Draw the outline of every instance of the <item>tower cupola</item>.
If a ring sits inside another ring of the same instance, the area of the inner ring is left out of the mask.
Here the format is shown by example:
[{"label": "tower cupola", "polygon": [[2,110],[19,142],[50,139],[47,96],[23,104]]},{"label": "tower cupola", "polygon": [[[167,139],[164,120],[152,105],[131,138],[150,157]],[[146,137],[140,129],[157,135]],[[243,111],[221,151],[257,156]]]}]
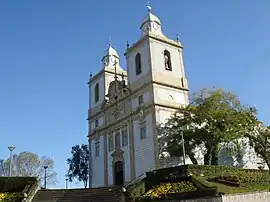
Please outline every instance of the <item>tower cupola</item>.
[{"label": "tower cupola", "polygon": [[105,53],[101,61],[102,61],[104,67],[116,68],[114,64],[117,63],[116,67],[119,68],[121,68],[119,64],[120,58],[119,60],[119,56],[116,50],[112,47],[112,43],[110,41],[109,46],[105,52]]},{"label": "tower cupola", "polygon": [[150,33],[155,34],[160,36],[164,36],[161,29],[161,22],[158,17],[153,14],[152,12],[152,8],[149,6],[147,6],[148,10],[148,12],[144,19],[143,20],[140,27],[141,31],[141,35],[143,36]]}]

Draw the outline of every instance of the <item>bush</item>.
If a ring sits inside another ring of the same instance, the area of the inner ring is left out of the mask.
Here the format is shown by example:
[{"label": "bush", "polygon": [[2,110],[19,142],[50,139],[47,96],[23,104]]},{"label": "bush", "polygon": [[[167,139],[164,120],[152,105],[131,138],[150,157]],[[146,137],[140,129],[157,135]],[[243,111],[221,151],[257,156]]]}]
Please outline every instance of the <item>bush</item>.
[{"label": "bush", "polygon": [[29,192],[33,191],[34,188],[38,186],[38,182],[37,178],[33,177],[0,177],[0,202],[14,202],[21,201],[23,198],[23,194],[25,193],[29,194]]},{"label": "bush", "polygon": [[38,182],[37,178],[33,177],[0,177],[0,193],[9,192],[22,192],[26,185],[32,185]]},{"label": "bush", "polygon": [[266,184],[270,184],[270,176],[269,171],[254,170],[248,169],[243,169],[225,166],[219,166],[197,165],[184,165],[175,167],[156,170],[147,173],[146,182],[146,190],[148,190],[152,187],[157,185],[162,182],[177,182],[183,180],[183,178],[190,176],[190,175],[195,176],[203,176],[207,179],[212,179],[216,178],[220,176],[230,176],[237,179],[241,183],[251,183]]},{"label": "bush", "polygon": [[[134,201],[142,197],[145,192],[145,179],[141,179],[143,180],[140,180],[126,187],[127,195],[128,193],[127,197],[130,199],[128,200]],[[142,200],[143,202],[143,197]]]}]

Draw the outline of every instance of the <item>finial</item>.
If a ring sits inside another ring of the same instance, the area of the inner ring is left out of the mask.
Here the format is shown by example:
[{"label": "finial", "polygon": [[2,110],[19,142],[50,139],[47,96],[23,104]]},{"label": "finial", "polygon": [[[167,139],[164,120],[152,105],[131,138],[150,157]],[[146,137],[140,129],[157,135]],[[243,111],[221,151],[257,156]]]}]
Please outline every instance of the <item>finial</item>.
[{"label": "finial", "polygon": [[128,40],[126,44],[127,50],[129,47],[130,46]]},{"label": "finial", "polygon": [[113,46],[112,45],[112,40],[110,35],[109,40],[109,47]]},{"label": "finial", "polygon": [[178,32],[176,36],[176,41],[179,42],[180,42],[180,38]]},{"label": "finial", "polygon": [[92,79],[92,75],[93,76],[91,71],[90,74],[90,79]]},{"label": "finial", "polygon": [[148,1],[148,6],[147,4],[148,12],[151,12],[152,9],[150,5],[150,1]]}]

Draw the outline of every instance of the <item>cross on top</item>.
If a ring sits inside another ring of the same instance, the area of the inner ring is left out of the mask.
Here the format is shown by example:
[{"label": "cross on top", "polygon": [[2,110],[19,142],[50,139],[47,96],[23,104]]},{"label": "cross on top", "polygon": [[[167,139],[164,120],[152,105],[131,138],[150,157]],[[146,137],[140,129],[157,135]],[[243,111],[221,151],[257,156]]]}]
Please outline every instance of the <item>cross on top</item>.
[{"label": "cross on top", "polygon": [[151,12],[150,0],[149,2],[148,0],[148,6],[147,4],[148,12]]},{"label": "cross on top", "polygon": [[115,70],[115,80],[117,80],[117,74],[116,67],[118,63],[115,59],[115,61],[113,65]]}]

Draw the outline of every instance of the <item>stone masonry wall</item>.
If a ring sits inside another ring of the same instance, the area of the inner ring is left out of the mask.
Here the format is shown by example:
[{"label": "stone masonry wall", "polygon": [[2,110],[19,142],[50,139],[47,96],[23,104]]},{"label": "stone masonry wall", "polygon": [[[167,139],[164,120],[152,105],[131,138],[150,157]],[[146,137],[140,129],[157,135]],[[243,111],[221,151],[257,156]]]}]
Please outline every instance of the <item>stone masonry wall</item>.
[{"label": "stone masonry wall", "polygon": [[244,194],[230,195],[226,195],[222,196],[222,202],[270,202],[270,191],[266,192],[259,192]]},{"label": "stone masonry wall", "polygon": [[270,202],[270,191],[266,192],[259,192],[242,194],[226,195],[221,196],[223,197],[203,198],[197,199],[183,200],[179,200],[161,201],[164,202]]}]

